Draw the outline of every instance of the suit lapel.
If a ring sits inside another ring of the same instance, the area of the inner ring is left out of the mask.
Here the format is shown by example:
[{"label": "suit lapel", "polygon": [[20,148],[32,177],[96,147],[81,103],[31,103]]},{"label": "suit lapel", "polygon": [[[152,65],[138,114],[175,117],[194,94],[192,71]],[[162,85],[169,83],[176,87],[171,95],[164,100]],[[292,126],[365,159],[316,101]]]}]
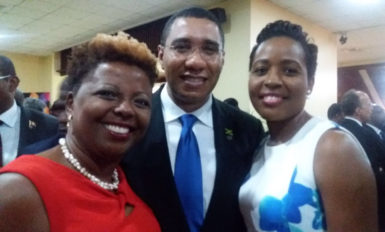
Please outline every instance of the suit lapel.
[{"label": "suit lapel", "polygon": [[17,156],[21,155],[23,146],[26,146],[26,142],[25,138],[29,138],[31,135],[31,129],[35,128],[37,123],[32,120],[30,120],[30,112],[22,107],[20,107],[21,111],[20,122],[20,127],[19,142]]}]

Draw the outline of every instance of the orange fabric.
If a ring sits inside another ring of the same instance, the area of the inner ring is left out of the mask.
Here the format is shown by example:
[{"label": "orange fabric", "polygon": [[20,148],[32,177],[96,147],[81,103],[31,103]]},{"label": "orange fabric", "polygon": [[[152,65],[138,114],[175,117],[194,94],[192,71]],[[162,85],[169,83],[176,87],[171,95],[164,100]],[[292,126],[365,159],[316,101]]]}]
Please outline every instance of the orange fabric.
[{"label": "orange fabric", "polygon": [[[152,212],[135,194],[129,186],[121,169],[118,169],[120,183],[117,192],[113,193],[104,189],[93,183],[78,172],[43,157],[32,155],[26,155],[20,157],[6,166],[0,169],[0,173],[11,172],[20,173],[29,179],[36,187],[44,203],[49,220],[51,232],[82,232],[86,231],[101,232],[156,232],[161,230]],[[126,204],[134,205],[134,210],[126,217],[124,209]]]}]

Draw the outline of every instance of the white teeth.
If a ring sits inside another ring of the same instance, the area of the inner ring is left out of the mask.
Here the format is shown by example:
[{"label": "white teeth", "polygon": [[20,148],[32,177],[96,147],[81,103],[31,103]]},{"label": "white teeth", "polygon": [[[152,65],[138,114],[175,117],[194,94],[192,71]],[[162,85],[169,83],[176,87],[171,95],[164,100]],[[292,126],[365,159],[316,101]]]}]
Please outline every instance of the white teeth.
[{"label": "white teeth", "polygon": [[265,96],[264,98],[265,102],[274,103],[275,103],[281,100],[281,98],[276,96]]},{"label": "white teeth", "polygon": [[129,132],[129,129],[125,127],[122,127],[114,125],[106,125],[106,128],[110,130],[115,133],[125,134]]}]

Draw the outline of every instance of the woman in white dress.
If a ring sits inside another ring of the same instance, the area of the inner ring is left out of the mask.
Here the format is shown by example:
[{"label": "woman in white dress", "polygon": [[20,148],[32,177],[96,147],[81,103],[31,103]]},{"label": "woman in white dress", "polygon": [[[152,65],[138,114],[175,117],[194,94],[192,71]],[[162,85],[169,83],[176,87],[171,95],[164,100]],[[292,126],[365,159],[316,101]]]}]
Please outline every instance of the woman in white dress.
[{"label": "woman in white dress", "polygon": [[317,46],[308,42],[307,36],[301,26],[280,20],[266,26],[257,37],[257,43],[251,52],[249,69],[250,71],[249,88],[250,97],[254,107],[267,122],[269,135],[256,153],[250,173],[250,177],[241,187],[239,195],[241,210],[249,231],[309,232],[316,231],[361,231],[369,232],[378,230],[375,180],[368,160],[362,148],[352,136],[329,121],[324,121],[312,116],[304,110],[306,98],[312,92],[317,61]]}]

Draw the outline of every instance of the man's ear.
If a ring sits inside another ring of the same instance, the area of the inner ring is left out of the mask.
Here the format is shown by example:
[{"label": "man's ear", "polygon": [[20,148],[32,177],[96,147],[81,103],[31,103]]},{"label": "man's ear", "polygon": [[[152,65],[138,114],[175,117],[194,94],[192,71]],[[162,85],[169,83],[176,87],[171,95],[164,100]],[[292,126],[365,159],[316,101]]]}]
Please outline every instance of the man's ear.
[{"label": "man's ear", "polygon": [[158,45],[158,59],[161,66],[163,70],[164,69],[163,62],[164,50],[164,46],[162,45]]},{"label": "man's ear", "polygon": [[18,77],[16,76],[12,76],[11,78],[10,76],[9,85],[9,92],[14,93],[15,93],[16,90],[18,86],[20,81]]}]

